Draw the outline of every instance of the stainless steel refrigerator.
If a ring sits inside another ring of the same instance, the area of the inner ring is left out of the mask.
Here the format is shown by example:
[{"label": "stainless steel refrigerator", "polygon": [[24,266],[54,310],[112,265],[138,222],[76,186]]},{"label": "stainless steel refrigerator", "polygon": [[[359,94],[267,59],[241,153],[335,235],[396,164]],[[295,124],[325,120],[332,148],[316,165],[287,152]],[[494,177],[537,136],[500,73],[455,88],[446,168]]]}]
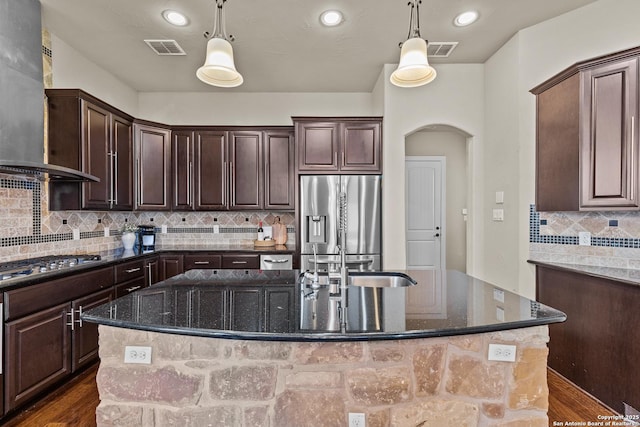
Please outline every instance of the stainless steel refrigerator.
[{"label": "stainless steel refrigerator", "polygon": [[338,232],[340,208],[339,209],[340,192],[346,193],[347,224],[346,262],[350,271],[372,271],[381,269],[381,175],[314,175],[300,177],[300,202],[301,266],[303,270],[315,271],[314,255],[314,244],[317,248],[318,272],[339,271],[340,261],[338,246],[340,241]]}]

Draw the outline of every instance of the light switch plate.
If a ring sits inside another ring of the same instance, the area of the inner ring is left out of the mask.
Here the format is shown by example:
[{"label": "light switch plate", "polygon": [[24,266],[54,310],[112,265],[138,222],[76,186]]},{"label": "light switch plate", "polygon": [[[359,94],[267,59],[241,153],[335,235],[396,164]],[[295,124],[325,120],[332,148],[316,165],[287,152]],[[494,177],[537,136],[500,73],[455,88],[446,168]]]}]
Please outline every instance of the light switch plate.
[{"label": "light switch plate", "polygon": [[504,202],[504,192],[502,191],[497,191],[495,194],[495,203],[498,204],[503,204]]},{"label": "light switch plate", "polygon": [[504,291],[499,289],[495,289],[495,287],[493,291],[493,296],[494,300],[499,302],[504,303],[505,299],[504,298]]},{"label": "light switch plate", "polygon": [[493,221],[504,221],[504,210],[502,209],[493,209],[493,213],[492,217]]}]

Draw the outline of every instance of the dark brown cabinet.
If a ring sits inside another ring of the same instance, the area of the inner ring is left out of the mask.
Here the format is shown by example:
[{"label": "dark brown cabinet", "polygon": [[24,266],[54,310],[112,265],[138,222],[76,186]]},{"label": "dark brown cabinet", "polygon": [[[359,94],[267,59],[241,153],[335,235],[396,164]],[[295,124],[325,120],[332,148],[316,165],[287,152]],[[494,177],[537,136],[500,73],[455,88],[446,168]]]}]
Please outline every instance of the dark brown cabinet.
[{"label": "dark brown cabinet", "polygon": [[136,123],[134,123],[134,135],[136,159],[136,210],[169,210],[171,205],[170,197],[171,191],[170,181],[171,169],[170,131],[162,127]]},{"label": "dark brown cabinet", "polygon": [[165,280],[172,277],[184,272],[183,255],[162,255],[159,257],[160,265],[160,280]]},{"label": "dark brown cabinet", "polygon": [[264,315],[264,332],[282,333],[291,332],[295,326],[295,316],[293,315],[294,299],[294,292],[292,287],[269,287],[264,289],[264,304],[265,308]]},{"label": "dark brown cabinet", "polygon": [[110,300],[114,279],[113,268],[109,267],[6,292],[4,296],[5,308],[5,365],[5,412],[13,410],[55,383],[64,378],[80,367],[97,359],[97,329],[95,325],[81,322],[79,316],[82,311],[106,302]]},{"label": "dark brown cabinet", "polygon": [[98,359],[98,325],[94,323],[83,322],[80,317],[83,312],[107,303],[113,299],[113,292],[111,288],[73,301],[71,309],[74,315],[71,322],[72,338],[72,371],[75,371],[84,366]]},{"label": "dark brown cabinet", "polygon": [[334,173],[339,172],[382,173],[381,156],[381,118],[320,118],[294,117],[295,131],[295,137],[298,149],[298,171],[305,173]]},{"label": "dark brown cabinet", "polygon": [[262,292],[260,289],[239,287],[229,289],[229,300],[230,304],[229,315],[229,329],[236,331],[261,331],[260,316],[248,315],[250,313],[261,312],[263,307],[262,300]]},{"label": "dark brown cabinet", "polygon": [[50,163],[82,171],[100,178],[100,182],[85,183],[57,182],[50,183],[50,206],[52,210],[70,210],[85,209],[104,210],[108,209],[129,210],[133,209],[133,145],[132,118],[103,102],[80,90],[64,89],[47,89],[48,115],[48,155]]},{"label": "dark brown cabinet", "polygon": [[293,132],[287,131],[265,131],[264,136],[264,204],[263,208],[267,210],[293,210],[295,206],[295,162],[294,137]]},{"label": "dark brown cabinet", "polygon": [[172,177],[173,183],[172,210],[256,210],[260,209],[289,210],[294,209],[294,145],[293,134],[290,129],[271,129],[267,130],[253,129],[195,129],[175,128],[172,132]]},{"label": "dark brown cabinet", "polygon": [[260,256],[252,254],[240,254],[226,253],[222,255],[222,269],[259,269],[260,265]]},{"label": "dark brown cabinet", "polygon": [[637,210],[640,206],[638,199],[639,176],[637,116],[638,108],[638,59],[640,48],[579,63],[571,67],[531,90],[536,95],[537,109],[536,178],[536,206],[538,211],[620,210]]},{"label": "dark brown cabinet", "polygon": [[194,269],[218,269],[222,267],[222,255],[214,254],[210,254],[204,253],[202,254],[188,254],[184,255],[184,270],[186,271]]}]

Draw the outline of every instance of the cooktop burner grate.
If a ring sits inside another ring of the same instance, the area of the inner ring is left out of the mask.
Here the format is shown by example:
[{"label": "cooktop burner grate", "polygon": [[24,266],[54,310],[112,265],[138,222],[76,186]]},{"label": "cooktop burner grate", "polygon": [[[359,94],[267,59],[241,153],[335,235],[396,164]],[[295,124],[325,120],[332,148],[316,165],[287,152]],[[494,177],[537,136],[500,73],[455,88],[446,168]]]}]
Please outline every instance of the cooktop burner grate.
[{"label": "cooktop burner grate", "polygon": [[23,277],[33,274],[51,272],[74,267],[89,262],[101,260],[101,256],[93,254],[75,254],[71,255],[58,255],[27,259],[9,262],[0,264],[0,281]]}]

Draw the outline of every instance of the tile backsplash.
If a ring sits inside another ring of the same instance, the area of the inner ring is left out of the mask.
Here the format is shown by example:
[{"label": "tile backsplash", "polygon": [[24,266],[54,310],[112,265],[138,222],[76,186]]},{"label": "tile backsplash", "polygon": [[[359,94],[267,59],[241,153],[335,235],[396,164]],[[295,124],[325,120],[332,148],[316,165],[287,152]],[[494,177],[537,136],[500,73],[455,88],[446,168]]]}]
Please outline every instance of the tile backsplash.
[{"label": "tile backsplash", "polygon": [[[278,215],[287,227],[289,236],[288,243],[295,243],[295,215],[291,212],[251,211],[244,212],[141,212],[61,211],[49,212],[46,184],[34,178],[0,174],[0,263],[26,258],[60,254],[93,253],[121,248],[120,229],[126,223],[155,225],[158,230],[157,246],[180,245],[251,244],[255,238],[258,222],[262,220],[265,225],[271,225]],[[73,229],[79,230],[81,239],[73,240]],[[166,226],[167,234],[160,233],[162,226]],[[213,233],[217,224],[220,233]],[[110,230],[105,238],[105,228]]]},{"label": "tile backsplash", "polygon": [[[534,205],[530,205],[530,260],[587,265],[640,269],[640,212],[628,211],[572,212],[537,212]],[[591,246],[579,246],[578,241],[579,232],[591,232]]]}]

